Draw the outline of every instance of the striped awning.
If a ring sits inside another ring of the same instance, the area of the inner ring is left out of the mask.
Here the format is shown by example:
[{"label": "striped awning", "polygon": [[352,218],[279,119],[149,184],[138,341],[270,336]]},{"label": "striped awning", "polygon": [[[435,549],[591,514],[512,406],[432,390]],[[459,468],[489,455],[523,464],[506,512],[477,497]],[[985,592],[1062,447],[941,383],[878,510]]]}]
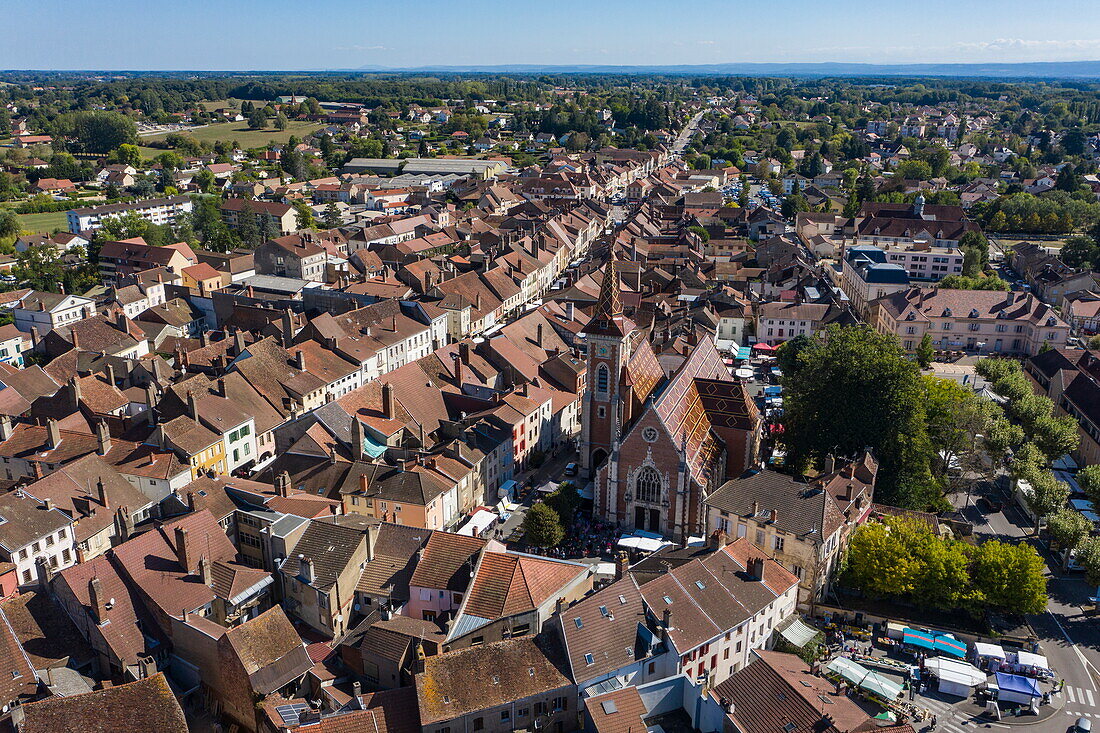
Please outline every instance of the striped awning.
[{"label": "striped awning", "polygon": [[905,628],[903,632],[903,643],[912,645],[932,650],[935,649],[935,636],[931,633],[917,630],[910,628]]}]

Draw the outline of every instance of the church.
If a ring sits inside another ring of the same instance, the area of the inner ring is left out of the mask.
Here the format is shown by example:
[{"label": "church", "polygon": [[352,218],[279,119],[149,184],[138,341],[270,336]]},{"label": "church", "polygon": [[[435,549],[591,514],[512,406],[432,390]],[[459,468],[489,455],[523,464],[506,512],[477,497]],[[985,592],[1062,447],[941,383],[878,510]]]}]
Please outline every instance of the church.
[{"label": "church", "polygon": [[758,463],[762,417],[743,384],[734,380],[711,339],[703,339],[675,373],[666,376],[645,334],[623,311],[617,260],[613,255],[606,267],[592,318],[582,331],[587,344],[587,384],[583,396],[580,453],[582,471],[594,484],[594,516],[616,523],[622,530],[647,530],[680,542],[705,532],[704,498],[731,476],[737,476]]}]

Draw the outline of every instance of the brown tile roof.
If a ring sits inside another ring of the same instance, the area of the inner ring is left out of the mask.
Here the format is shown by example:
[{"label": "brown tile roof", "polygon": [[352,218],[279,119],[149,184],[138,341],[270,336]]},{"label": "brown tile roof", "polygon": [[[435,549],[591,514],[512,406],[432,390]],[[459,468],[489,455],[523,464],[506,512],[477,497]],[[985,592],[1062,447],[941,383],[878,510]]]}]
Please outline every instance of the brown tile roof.
[{"label": "brown tile roof", "polygon": [[300,573],[300,555],[313,562],[315,579],[312,584],[315,588],[326,590],[334,585],[339,574],[345,570],[352,561],[358,548],[366,541],[365,532],[354,526],[347,526],[330,522],[313,520],[308,526],[280,569],[286,576],[295,577]]},{"label": "brown tile roof", "polygon": [[[635,662],[642,651],[638,643],[638,626],[646,622],[644,602],[632,575],[628,575],[562,611],[558,619],[564,638],[574,681],[581,683],[596,678]],[[585,655],[591,655],[593,662],[589,664]]]},{"label": "brown tile roof", "polygon": [[77,668],[92,660],[94,654],[71,620],[58,604],[48,594],[33,590],[29,590],[7,599],[0,605],[14,629],[16,636],[27,652],[34,669],[46,669],[69,666]]},{"label": "brown tile roof", "polygon": [[[143,606],[135,590],[125,581],[108,555],[102,555],[91,560],[66,569],[55,582],[62,582],[68,586],[87,617],[74,619],[75,624],[90,626],[96,623],[90,595],[89,583],[93,578],[97,580],[104,596],[115,600],[106,613],[108,623],[98,626],[99,632],[114,655],[125,665],[135,665],[140,655],[146,654],[146,638],[142,630],[143,625],[156,636],[158,627],[146,618]],[[144,620],[146,624],[139,624],[139,620]]]},{"label": "brown tile roof", "polygon": [[421,733],[415,688],[406,687],[362,695],[363,710],[351,712],[326,718],[319,722],[294,729],[295,733]]},{"label": "brown tile roof", "polygon": [[636,687],[631,686],[585,699],[584,704],[591,717],[596,733],[640,733],[647,730],[644,720],[647,713],[647,709]]},{"label": "brown tile roof", "polygon": [[226,639],[249,676],[254,694],[266,695],[284,686],[293,679],[305,674],[313,666],[304,644],[280,606],[274,606],[258,616],[225,632]]},{"label": "brown tile roof", "polygon": [[158,673],[149,678],[101,690],[68,697],[56,697],[23,706],[25,720],[21,729],[25,733],[146,733],[151,730],[160,733],[188,733],[188,727],[183,711],[171,690],[163,673]]},{"label": "brown tile roof", "polygon": [[[469,572],[473,569],[476,558],[487,542],[482,539],[433,530],[423,551],[410,580],[411,586],[433,589],[445,589],[464,593],[469,582]],[[465,566],[466,570],[465,576],[462,571]]]},{"label": "brown tile roof", "polygon": [[537,639],[528,636],[478,646],[429,657],[425,661],[425,671],[414,678],[420,714],[421,725],[425,726],[454,719],[474,711],[488,709],[519,699],[571,688],[572,684],[562,671],[563,654],[556,636]]},{"label": "brown tile roof", "polygon": [[430,532],[425,529],[387,523],[381,523],[372,556],[365,566],[357,586],[358,591],[377,596],[387,596],[397,599],[404,600],[409,598],[408,586],[414,570],[418,551],[427,543]]},{"label": "brown tile roof", "polygon": [[0,609],[0,702],[8,706],[14,701],[34,695],[38,686],[38,679],[34,666],[19,640],[12,624],[1,606]]},{"label": "brown tile roof", "polygon": [[477,573],[471,582],[462,612],[487,619],[495,619],[526,612],[538,607],[579,576],[588,572],[588,568],[575,563],[520,555],[511,553],[485,552],[478,567]]}]

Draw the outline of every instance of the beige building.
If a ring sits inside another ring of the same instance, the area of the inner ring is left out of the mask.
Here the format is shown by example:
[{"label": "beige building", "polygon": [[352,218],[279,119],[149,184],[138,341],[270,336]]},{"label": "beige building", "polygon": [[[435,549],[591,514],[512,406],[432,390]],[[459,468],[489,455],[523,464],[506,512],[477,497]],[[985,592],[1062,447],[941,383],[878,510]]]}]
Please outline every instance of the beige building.
[{"label": "beige building", "polygon": [[1046,345],[1053,348],[1064,347],[1070,329],[1053,308],[1043,303],[1030,293],[929,288],[911,288],[875,300],[868,304],[871,324],[880,332],[896,334],[906,352],[915,352],[925,333],[930,334],[933,346],[937,352],[965,352],[984,355],[995,354],[1036,355]]}]

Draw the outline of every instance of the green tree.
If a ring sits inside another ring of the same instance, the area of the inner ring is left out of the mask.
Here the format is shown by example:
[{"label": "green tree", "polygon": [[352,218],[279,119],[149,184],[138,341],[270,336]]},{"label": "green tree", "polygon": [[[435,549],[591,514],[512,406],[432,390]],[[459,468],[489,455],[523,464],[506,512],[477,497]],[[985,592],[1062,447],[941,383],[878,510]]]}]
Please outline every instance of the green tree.
[{"label": "green tree", "polygon": [[316,226],[316,220],[312,209],[303,201],[297,200],[293,203],[296,213],[296,217],[298,229],[309,229]]},{"label": "green tree", "polygon": [[12,210],[4,208],[0,208],[0,238],[13,237],[19,234],[22,228],[19,220],[17,216]]},{"label": "green tree", "polygon": [[109,217],[103,220],[97,238],[103,241],[115,241],[144,236],[149,226],[149,221],[141,216],[137,212],[129,211],[117,216]]},{"label": "green tree", "polygon": [[1006,230],[1007,224],[1006,215],[1001,211],[996,211],[988,221],[988,229],[994,232],[1002,232]]},{"label": "green tree", "polygon": [[1051,515],[1047,521],[1047,528],[1052,538],[1062,550],[1074,549],[1088,535],[1092,528],[1092,523],[1078,511],[1068,507],[1064,507]]},{"label": "green tree", "polygon": [[330,202],[325,208],[322,221],[325,228],[334,228],[339,226],[341,222],[339,210],[336,206],[335,202]]},{"label": "green tree", "polygon": [[138,141],[136,124],[131,118],[119,112],[102,110],[85,110],[61,114],[55,119],[50,128],[57,136],[72,140],[72,147],[79,152],[104,153],[114,150],[125,144],[137,145]]},{"label": "green tree", "polygon": [[973,562],[971,576],[977,590],[982,594],[984,602],[993,607],[1020,614],[1036,614],[1044,612],[1047,603],[1046,580],[1043,574],[1045,564],[1034,548],[1028,543],[1010,544],[992,540],[978,545],[973,552]]},{"label": "green tree", "polygon": [[989,244],[987,240],[979,231],[968,231],[963,234],[959,241],[959,248],[963,253],[964,257],[963,268],[963,277],[977,277],[983,273],[988,266],[989,258]]},{"label": "green tree", "polygon": [[928,369],[934,358],[934,349],[931,334],[926,331],[916,349],[916,358],[922,369]]},{"label": "green tree", "polygon": [[1064,245],[1061,249],[1059,255],[1063,262],[1067,265],[1074,268],[1095,268],[1100,265],[1100,249],[1093,238],[1085,236],[1076,236],[1067,238]]},{"label": "green tree", "polygon": [[275,129],[280,130],[286,130],[288,123],[288,119],[286,115],[280,112],[276,115],[275,119],[274,124]]},{"label": "green tree", "polygon": [[1079,486],[1092,501],[1100,505],[1100,464],[1093,464],[1081,468],[1076,475],[1076,479]]},{"label": "green tree", "polygon": [[917,365],[905,355],[894,336],[882,334],[867,326],[831,326],[798,353],[794,371],[784,372],[785,414],[783,441],[788,450],[788,460],[797,468],[830,455],[853,455],[867,446],[873,448],[880,463],[877,488],[884,502],[913,508],[934,506],[942,501],[930,470],[930,448],[923,409],[923,390]]},{"label": "green tree", "polygon": [[124,143],[108,154],[108,163],[125,164],[136,166],[140,165],[141,161],[140,149],[136,144]]},{"label": "green tree", "polygon": [[256,108],[248,116],[249,128],[257,130],[266,128],[268,119],[267,116],[262,108]]},{"label": "green tree", "polygon": [[256,216],[250,205],[245,204],[242,208],[237,217],[237,233],[243,243],[247,246],[254,247],[260,243],[260,226]]},{"label": "green tree", "polygon": [[570,480],[560,483],[557,489],[546,498],[546,504],[556,511],[564,524],[570,523],[581,503],[581,497],[578,489]]},{"label": "green tree", "polygon": [[544,503],[537,503],[526,512],[523,523],[524,539],[527,544],[539,547],[548,548],[558,545],[564,537],[564,531],[558,513]]},{"label": "green tree", "polygon": [[703,243],[709,242],[710,238],[709,232],[703,227],[698,225],[695,225],[688,227],[688,232],[689,231],[697,235]]},{"label": "green tree", "polygon": [[1085,537],[1076,548],[1076,560],[1084,569],[1087,582],[1094,587],[1100,586],[1100,537]]}]

